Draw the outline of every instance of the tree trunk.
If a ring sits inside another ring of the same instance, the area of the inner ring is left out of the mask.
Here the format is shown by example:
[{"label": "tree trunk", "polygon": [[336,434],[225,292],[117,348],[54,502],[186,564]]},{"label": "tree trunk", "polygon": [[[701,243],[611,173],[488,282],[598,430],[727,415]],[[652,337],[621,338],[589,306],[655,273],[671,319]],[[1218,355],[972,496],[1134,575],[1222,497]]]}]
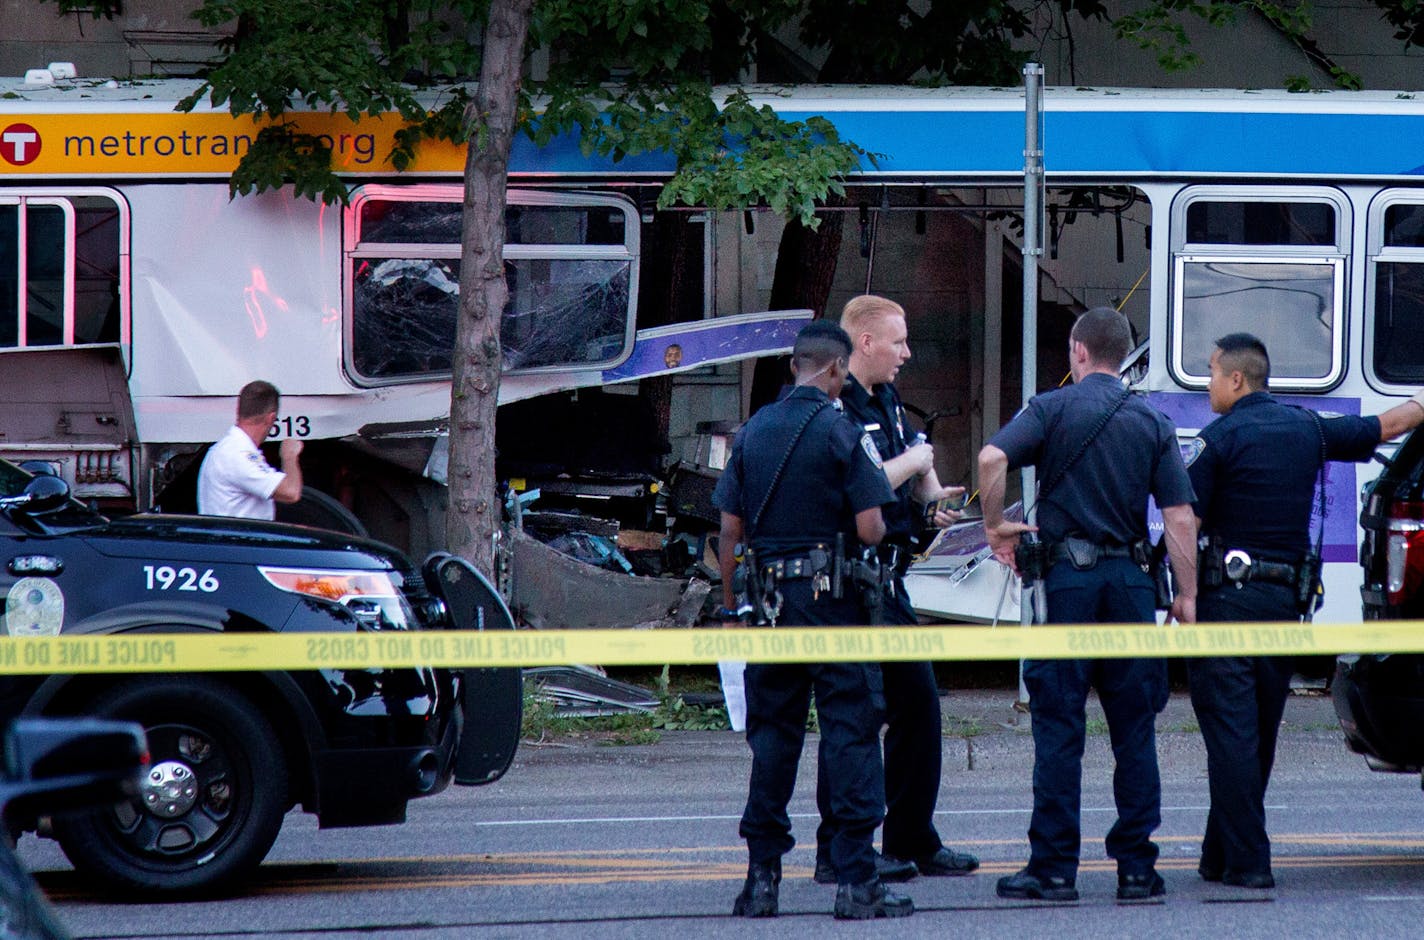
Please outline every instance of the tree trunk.
[{"label": "tree trunk", "polygon": [[493,579],[493,538],[501,516],[495,480],[495,420],[501,371],[500,326],[508,294],[503,255],[508,160],[516,121],[516,106],[533,0],[492,0],[485,31],[479,87],[464,118],[470,131],[466,166],[462,246],[460,309],[453,360],[448,481],[447,543],[450,551],[466,558]]}]

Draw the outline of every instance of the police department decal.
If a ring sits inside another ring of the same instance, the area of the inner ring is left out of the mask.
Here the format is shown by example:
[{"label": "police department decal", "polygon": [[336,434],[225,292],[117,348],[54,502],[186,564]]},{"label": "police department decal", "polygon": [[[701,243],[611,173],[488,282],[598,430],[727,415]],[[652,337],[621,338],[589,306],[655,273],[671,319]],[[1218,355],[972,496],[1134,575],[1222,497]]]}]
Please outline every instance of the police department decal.
[{"label": "police department decal", "polygon": [[1183,459],[1186,466],[1190,467],[1195,461],[1205,450],[1207,445],[1201,437],[1196,437],[1188,441],[1179,445]]},{"label": "police department decal", "polygon": [[883,469],[883,462],[878,449],[869,434],[862,434],[861,439],[861,446],[873,464],[878,469]]},{"label": "police department decal", "polygon": [[5,629],[8,634],[14,636],[57,636],[60,632],[64,616],[64,599],[60,588],[50,579],[29,577],[18,580],[8,591],[5,610]]}]

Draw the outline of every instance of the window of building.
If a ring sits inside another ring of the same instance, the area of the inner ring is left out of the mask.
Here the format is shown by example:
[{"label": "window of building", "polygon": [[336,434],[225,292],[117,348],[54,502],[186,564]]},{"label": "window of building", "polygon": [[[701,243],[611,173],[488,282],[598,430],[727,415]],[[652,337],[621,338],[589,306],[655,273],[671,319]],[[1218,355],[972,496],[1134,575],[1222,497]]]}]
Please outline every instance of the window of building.
[{"label": "window of building", "polygon": [[1349,229],[1347,204],[1335,191],[1316,187],[1287,188],[1194,187],[1179,196],[1173,216],[1172,372],[1187,387],[1204,388],[1209,378],[1209,360],[1217,338],[1232,332],[1249,332],[1262,339],[1272,356],[1272,389],[1316,390],[1331,387],[1344,372],[1345,242]]},{"label": "window of building", "polygon": [[105,344],[127,342],[127,313],[122,282],[126,249],[120,205],[114,196],[68,192],[7,192],[0,196],[0,348],[41,347]]},{"label": "window of building", "polygon": [[[506,217],[505,274],[509,295],[499,331],[505,370],[553,370],[607,368],[622,362],[632,349],[638,266],[638,216],[632,203],[620,197],[511,190]],[[462,190],[460,186],[427,185],[410,187],[366,187],[357,194],[347,214],[348,369],[364,385],[419,380],[450,373],[459,303]]]}]

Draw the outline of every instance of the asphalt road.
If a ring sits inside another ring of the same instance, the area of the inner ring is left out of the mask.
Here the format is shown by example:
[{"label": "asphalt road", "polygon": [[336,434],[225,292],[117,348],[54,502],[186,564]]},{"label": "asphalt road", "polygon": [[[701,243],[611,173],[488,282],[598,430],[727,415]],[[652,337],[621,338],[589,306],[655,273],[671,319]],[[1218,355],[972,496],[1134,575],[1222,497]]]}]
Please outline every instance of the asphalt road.
[{"label": "asphalt road", "polygon": [[756,922],[733,920],[728,914],[746,868],[737,826],[750,761],[744,740],[731,732],[667,732],[655,746],[605,746],[588,740],[524,747],[507,778],[486,789],[457,788],[413,804],[407,825],[374,829],[318,831],[311,818],[293,813],[257,881],[233,899],[175,904],[121,903],[88,892],[52,843],[25,836],[19,848],[76,936],[88,938],[371,937],[625,937],[738,935],[800,937],[808,930],[910,937],[1092,937],[1113,936],[1232,937],[1417,936],[1424,917],[1424,799],[1417,776],[1373,773],[1344,748],[1328,698],[1296,695],[1289,703],[1268,804],[1278,888],[1268,893],[1204,884],[1194,873],[1207,800],[1204,754],[1186,696],[1176,695],[1158,723],[1164,788],[1160,867],[1169,889],[1165,903],[1130,906],[1114,902],[1115,873],[1101,842],[1113,820],[1109,742],[1100,722],[1091,723],[1085,766],[1083,866],[1079,877],[1080,903],[1065,906],[1006,902],[994,897],[994,878],[1018,869],[1025,860],[1032,752],[1026,716],[1015,727],[1011,692],[955,692],[943,700],[949,727],[962,735],[945,741],[946,765],[937,823],[947,842],[979,854],[984,866],[975,877],[920,879],[905,886],[919,910],[907,920],[866,925],[835,924],[829,914],[834,890],[811,882],[814,830],[814,745],[808,749],[792,810],[801,845],[787,858],[781,918]]}]

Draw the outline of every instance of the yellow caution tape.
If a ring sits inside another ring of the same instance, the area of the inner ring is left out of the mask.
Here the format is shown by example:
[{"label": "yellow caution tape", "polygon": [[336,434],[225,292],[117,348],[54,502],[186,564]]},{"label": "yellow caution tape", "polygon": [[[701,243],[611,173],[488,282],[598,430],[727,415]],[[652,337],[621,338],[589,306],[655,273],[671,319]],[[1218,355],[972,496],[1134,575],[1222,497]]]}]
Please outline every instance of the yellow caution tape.
[{"label": "yellow caution tape", "polygon": [[923,660],[997,660],[1424,652],[1424,621],[1372,621],[1357,624],[1274,624],[1228,623],[1165,627],[1149,625],[1006,626],[846,627],[756,629],[443,631],[286,634],[131,634],[106,636],[0,637],[0,674],[50,674],[378,668],[429,666],[459,668],[592,664],[609,665],[712,664],[725,659],[759,663]]}]

